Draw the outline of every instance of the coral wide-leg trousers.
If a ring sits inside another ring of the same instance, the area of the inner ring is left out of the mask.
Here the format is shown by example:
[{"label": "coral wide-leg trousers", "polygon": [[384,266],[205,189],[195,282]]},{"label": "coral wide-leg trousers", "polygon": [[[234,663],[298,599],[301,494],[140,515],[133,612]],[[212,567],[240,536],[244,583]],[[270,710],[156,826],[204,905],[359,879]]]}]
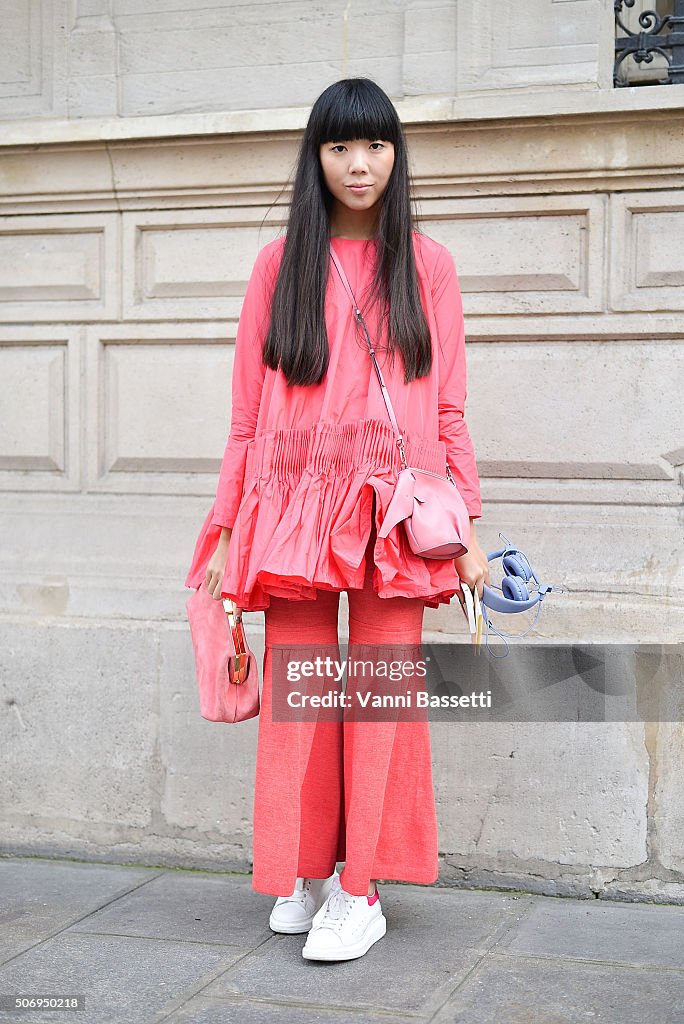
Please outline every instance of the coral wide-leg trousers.
[{"label": "coral wide-leg trousers", "polygon": [[[295,601],[274,597],[265,613],[265,649],[257,750],[253,826],[253,889],[278,897],[292,894],[297,876],[323,878],[331,875],[337,862],[345,862],[341,875],[342,888],[354,895],[366,895],[372,878],[430,884],[438,878],[438,842],[428,718],[412,721],[397,715],[392,721],[365,720],[272,721],[273,644],[338,645],[339,592],[319,589],[315,601]],[[424,600],[407,598],[380,599],[372,588],[374,523],[366,551],[366,576],[363,590],[348,589],[350,660],[357,644],[421,644]]]}]

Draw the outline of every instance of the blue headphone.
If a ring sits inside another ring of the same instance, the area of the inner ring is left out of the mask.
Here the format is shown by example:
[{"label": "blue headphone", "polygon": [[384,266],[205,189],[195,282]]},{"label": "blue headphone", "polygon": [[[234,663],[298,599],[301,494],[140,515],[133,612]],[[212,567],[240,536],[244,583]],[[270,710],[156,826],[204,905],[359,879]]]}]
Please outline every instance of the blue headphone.
[{"label": "blue headphone", "polygon": [[[489,652],[489,628],[504,639],[508,637],[512,639],[524,637],[535,625],[540,612],[543,598],[548,591],[563,589],[540,582],[524,552],[513,544],[500,531],[499,536],[505,543],[505,547],[488,553],[487,557],[489,563],[501,557],[504,574],[501,586],[483,584],[482,602],[486,633],[486,645]],[[510,613],[525,611],[537,605],[537,610],[534,620],[525,632],[520,634],[506,634],[494,627],[486,613],[486,609]],[[532,579],[537,585],[536,591],[530,596],[528,585]],[[501,596],[494,591],[501,591]]]}]

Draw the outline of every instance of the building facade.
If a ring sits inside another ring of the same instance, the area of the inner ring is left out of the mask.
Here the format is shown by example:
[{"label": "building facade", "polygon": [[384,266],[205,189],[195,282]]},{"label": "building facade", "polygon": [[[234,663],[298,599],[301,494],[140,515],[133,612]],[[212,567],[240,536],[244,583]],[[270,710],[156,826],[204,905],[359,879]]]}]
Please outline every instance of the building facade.
[{"label": "building facade", "polygon": [[[542,642],[681,643],[684,610],[682,348],[684,337],[684,88],[660,54],[653,66],[617,59],[615,6],[606,0],[534,0],[525,6],[501,0],[377,0],[369,10],[349,0],[206,5],[196,0],[3,0],[4,36],[0,66],[0,612],[5,769],[4,850],[249,870],[256,720],[228,728],[199,718],[183,582],[199,526],[211,503],[229,425],[232,348],[246,282],[258,249],[283,231],[297,143],[316,95],[339,77],[370,76],[390,94],[406,127],[421,228],[453,252],[464,298],[469,375],[466,413],[478,458],[485,509],[477,534],[487,551],[499,546],[500,530],[526,550],[545,581],[563,583],[566,593],[548,596],[534,636]],[[675,713],[671,721],[432,724],[444,882],[512,885],[533,889],[672,899],[684,893],[682,762],[684,733]],[[465,639],[460,607],[426,610],[426,639]],[[632,31],[641,7],[666,18],[673,2],[624,9],[622,19]],[[263,614],[246,617],[258,652]]]}]

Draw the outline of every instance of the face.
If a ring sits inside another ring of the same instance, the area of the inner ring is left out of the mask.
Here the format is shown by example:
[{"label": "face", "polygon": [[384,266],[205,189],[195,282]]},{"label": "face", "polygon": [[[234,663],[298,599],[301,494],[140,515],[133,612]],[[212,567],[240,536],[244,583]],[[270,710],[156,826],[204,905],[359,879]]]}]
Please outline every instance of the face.
[{"label": "face", "polygon": [[[338,211],[348,217],[348,212],[366,213],[371,210],[382,196],[387,186],[394,164],[394,145],[384,140],[358,139],[339,142],[332,141],[322,144],[319,149],[319,155],[326,184],[333,197],[342,208]],[[352,188],[356,185],[366,187]]]}]

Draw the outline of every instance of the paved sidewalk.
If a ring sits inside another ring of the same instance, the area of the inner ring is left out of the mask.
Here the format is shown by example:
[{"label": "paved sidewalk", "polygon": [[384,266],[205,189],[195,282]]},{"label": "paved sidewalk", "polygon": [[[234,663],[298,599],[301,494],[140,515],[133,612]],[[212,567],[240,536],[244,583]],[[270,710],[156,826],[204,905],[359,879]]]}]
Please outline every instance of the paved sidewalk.
[{"label": "paved sidewalk", "polygon": [[300,955],[306,936],[273,934],[266,923],[275,898],[252,890],[250,875],[133,867],[34,858],[0,857],[0,994],[86,994],[86,1011],[0,1011],[0,1020],[14,1022],[164,1024],[392,1024],[428,1021],[435,1024],[684,1024],[684,907],[551,897],[514,893],[381,883],[379,887],[388,933],[358,960],[329,963],[307,961]]}]

